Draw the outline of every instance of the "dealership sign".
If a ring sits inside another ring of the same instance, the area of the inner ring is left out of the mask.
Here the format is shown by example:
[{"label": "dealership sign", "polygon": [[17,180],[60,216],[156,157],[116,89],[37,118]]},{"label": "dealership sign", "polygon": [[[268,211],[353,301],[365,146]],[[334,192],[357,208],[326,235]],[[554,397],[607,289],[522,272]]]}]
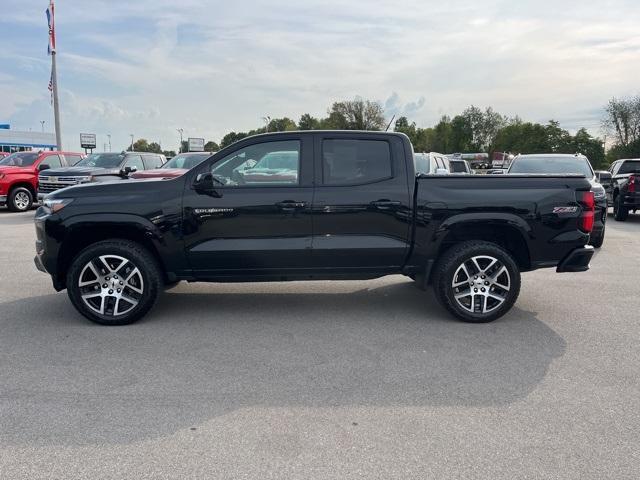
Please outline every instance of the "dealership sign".
[{"label": "dealership sign", "polygon": [[188,137],[188,151],[191,152],[203,152],[204,150],[205,142],[204,138],[194,138],[190,137],[189,139]]},{"label": "dealership sign", "polygon": [[80,136],[80,140],[81,148],[89,149],[93,149],[96,148],[96,136],[95,134],[91,134],[81,133]]}]

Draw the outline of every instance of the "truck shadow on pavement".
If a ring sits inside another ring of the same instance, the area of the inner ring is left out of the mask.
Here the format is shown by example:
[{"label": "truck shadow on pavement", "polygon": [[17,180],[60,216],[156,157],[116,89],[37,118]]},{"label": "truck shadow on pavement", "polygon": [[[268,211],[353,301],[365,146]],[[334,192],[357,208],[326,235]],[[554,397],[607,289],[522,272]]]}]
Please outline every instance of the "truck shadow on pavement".
[{"label": "truck shadow on pavement", "polygon": [[224,293],[215,293],[218,285],[206,285],[206,293],[179,293],[192,287],[187,286],[166,294],[145,321],[127,327],[111,328],[92,325],[73,310],[64,293],[31,298],[0,304],[0,355],[3,365],[0,386],[0,440],[3,445],[67,445],[124,444],[170,435],[242,408],[297,408],[467,406],[483,407],[510,404],[530,394],[545,376],[551,362],[565,352],[565,341],[533,313],[514,308],[510,314],[491,324],[474,325],[457,322],[437,305],[431,293],[422,292],[405,280],[361,289],[363,283],[351,284],[342,292],[333,284],[326,294],[313,283],[297,285],[295,294],[284,284],[264,288],[259,285],[224,286]]}]

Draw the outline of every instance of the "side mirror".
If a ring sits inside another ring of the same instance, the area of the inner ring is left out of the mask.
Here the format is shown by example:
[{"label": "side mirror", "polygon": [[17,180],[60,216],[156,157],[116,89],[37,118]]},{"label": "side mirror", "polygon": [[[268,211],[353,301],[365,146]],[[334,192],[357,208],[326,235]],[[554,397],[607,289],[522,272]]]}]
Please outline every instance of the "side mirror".
[{"label": "side mirror", "polygon": [[49,164],[43,163],[38,166],[38,171],[41,171],[46,170],[51,168]]},{"label": "side mirror", "polygon": [[135,166],[125,166],[121,171],[121,176],[125,177],[132,173],[137,171],[137,167]]},{"label": "side mirror", "polygon": [[193,184],[193,188],[197,193],[210,195],[218,198],[222,196],[214,187],[214,182],[212,173],[206,172],[197,175],[195,179]]}]

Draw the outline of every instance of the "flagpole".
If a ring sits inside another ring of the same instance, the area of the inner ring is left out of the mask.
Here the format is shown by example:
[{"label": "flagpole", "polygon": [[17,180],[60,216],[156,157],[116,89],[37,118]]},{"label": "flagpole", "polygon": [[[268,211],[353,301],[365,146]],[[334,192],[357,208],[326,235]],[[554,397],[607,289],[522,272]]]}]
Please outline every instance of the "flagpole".
[{"label": "flagpole", "polygon": [[60,124],[59,108],[58,91],[57,72],[56,67],[56,52],[55,50],[51,52],[52,62],[52,93],[53,97],[54,117],[55,132],[56,138],[57,150],[62,152],[62,146]]}]

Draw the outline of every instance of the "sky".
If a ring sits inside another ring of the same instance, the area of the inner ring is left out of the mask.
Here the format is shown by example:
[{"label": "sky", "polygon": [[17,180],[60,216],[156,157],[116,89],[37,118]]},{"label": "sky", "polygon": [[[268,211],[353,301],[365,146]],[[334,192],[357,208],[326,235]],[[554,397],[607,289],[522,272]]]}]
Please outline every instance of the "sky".
[{"label": "sky", "polygon": [[[434,125],[442,115],[456,115],[469,105],[490,106],[502,114],[542,123],[554,118],[572,132],[584,126],[594,135],[602,135],[599,125],[607,100],[640,93],[640,7],[638,0],[615,0],[592,2],[565,0],[450,0],[446,1],[306,0],[290,1],[132,0],[60,0],[55,3],[62,133],[64,149],[79,150],[79,133],[97,133],[98,150],[102,150],[110,133],[113,151],[125,148],[133,136],[161,143],[163,149],[178,149],[180,127],[186,137],[201,137],[218,142],[227,131],[244,131],[264,125],[262,116],[299,118],[304,112],[323,117],[332,102],[359,97],[381,102],[387,116],[404,115],[422,127]],[[52,131],[53,117],[49,92],[50,58],[47,54],[46,0],[0,0],[0,123],[10,122],[13,129],[39,131],[45,119],[45,130]]]}]

